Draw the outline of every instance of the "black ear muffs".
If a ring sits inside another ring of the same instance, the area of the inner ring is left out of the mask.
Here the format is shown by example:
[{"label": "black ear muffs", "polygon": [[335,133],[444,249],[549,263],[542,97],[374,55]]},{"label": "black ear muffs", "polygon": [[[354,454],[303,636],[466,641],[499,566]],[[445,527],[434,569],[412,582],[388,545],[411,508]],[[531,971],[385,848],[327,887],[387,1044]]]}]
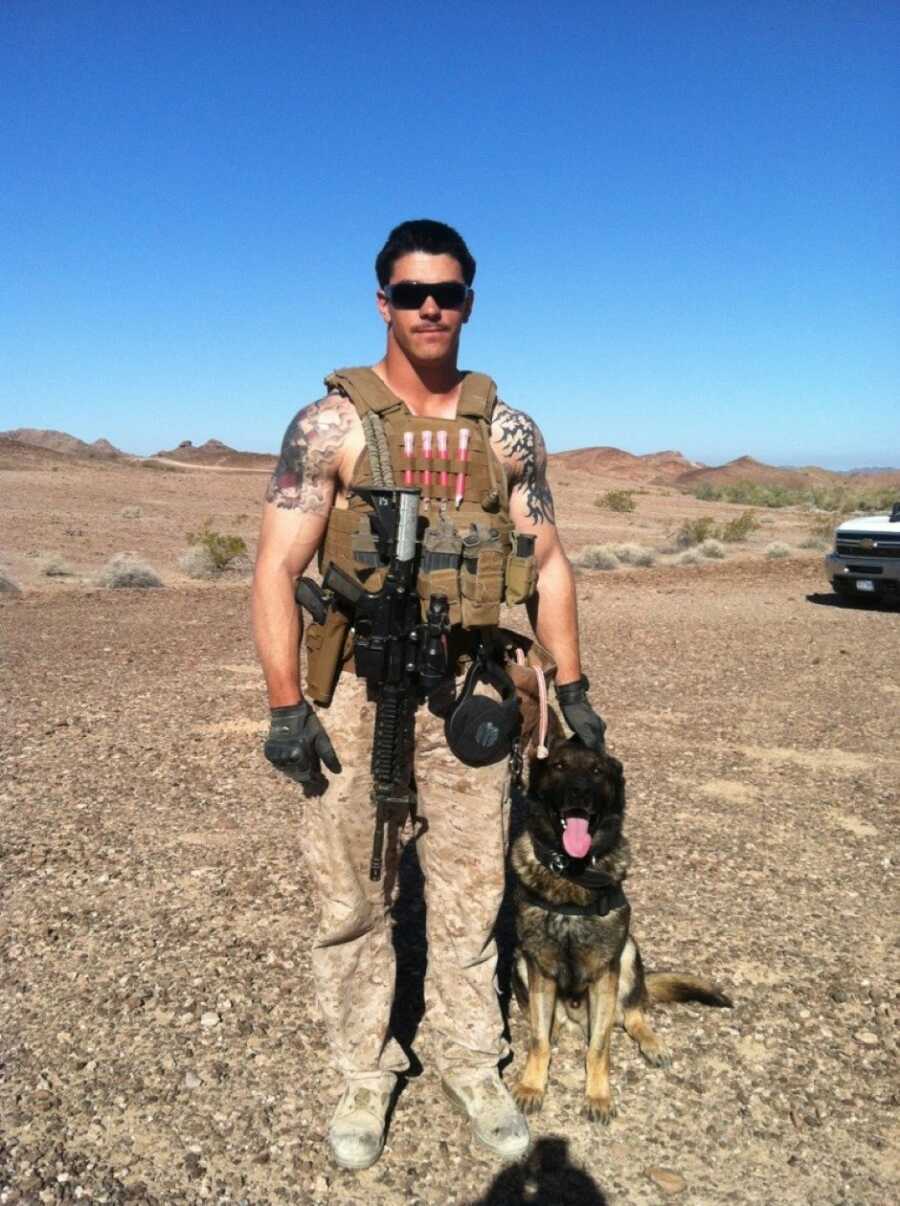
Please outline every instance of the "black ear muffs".
[{"label": "black ear muffs", "polygon": [[[483,767],[497,763],[509,756],[520,727],[520,711],[514,685],[509,677],[499,665],[484,661],[479,658],[471,665],[458,700],[445,722],[445,735],[449,748],[458,759],[468,766]],[[481,682],[492,686],[500,696],[500,700],[484,695],[475,695],[475,689]]]}]

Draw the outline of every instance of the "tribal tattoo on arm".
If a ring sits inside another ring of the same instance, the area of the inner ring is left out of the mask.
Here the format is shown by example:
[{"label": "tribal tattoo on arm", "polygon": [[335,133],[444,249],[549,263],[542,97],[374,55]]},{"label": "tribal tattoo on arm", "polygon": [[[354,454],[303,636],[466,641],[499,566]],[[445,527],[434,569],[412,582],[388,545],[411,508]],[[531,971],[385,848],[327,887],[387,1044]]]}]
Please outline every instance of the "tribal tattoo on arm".
[{"label": "tribal tattoo on arm", "polygon": [[525,413],[514,409],[498,399],[492,419],[492,438],[499,442],[502,459],[507,471],[511,492],[519,490],[525,503],[529,519],[534,524],[555,523],[554,503],[547,477],[547,452],[541,432],[532,419]]},{"label": "tribal tattoo on arm", "polygon": [[331,394],[301,410],[290,423],[285,434],[278,463],[267,488],[265,499],[281,508],[321,514],[329,510],[331,503],[330,486],[335,476],[339,454],[351,430],[355,411],[351,403],[341,394]]}]

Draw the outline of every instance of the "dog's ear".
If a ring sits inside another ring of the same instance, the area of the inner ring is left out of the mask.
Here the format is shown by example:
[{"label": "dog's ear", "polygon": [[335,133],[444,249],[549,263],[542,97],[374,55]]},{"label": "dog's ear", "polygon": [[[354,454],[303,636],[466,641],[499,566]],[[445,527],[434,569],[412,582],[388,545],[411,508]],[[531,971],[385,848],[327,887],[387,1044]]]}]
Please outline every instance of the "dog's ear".
[{"label": "dog's ear", "polygon": [[617,812],[624,813],[626,801],[625,796],[625,781],[623,765],[619,760],[611,755],[607,754],[606,757],[608,765],[612,773],[614,787]]}]

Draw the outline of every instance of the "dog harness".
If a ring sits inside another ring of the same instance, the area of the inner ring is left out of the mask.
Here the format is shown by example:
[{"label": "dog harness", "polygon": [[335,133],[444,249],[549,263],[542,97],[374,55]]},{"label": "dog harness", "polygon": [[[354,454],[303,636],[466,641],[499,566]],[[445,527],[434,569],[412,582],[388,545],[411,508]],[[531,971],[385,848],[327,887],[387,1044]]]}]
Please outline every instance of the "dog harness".
[{"label": "dog harness", "polygon": [[626,906],[628,902],[620,883],[611,879],[606,873],[594,870],[587,866],[579,869],[575,865],[586,860],[573,860],[562,851],[543,842],[533,835],[529,835],[536,858],[550,872],[594,893],[594,899],[585,905],[554,903],[534,892],[520,881],[518,887],[526,901],[549,912],[572,916],[602,916]]}]

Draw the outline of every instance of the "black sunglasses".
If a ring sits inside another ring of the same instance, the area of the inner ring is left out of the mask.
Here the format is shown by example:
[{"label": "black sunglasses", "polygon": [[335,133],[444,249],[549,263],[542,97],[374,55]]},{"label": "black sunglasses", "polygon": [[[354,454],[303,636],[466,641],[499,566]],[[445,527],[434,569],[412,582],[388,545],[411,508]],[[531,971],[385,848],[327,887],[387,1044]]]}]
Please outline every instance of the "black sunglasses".
[{"label": "black sunglasses", "polygon": [[422,283],[410,281],[405,281],[383,287],[382,292],[387,301],[396,309],[407,310],[420,309],[428,297],[432,297],[438,308],[452,310],[461,309],[471,291],[464,283],[456,281],[451,281],[432,283]]}]

